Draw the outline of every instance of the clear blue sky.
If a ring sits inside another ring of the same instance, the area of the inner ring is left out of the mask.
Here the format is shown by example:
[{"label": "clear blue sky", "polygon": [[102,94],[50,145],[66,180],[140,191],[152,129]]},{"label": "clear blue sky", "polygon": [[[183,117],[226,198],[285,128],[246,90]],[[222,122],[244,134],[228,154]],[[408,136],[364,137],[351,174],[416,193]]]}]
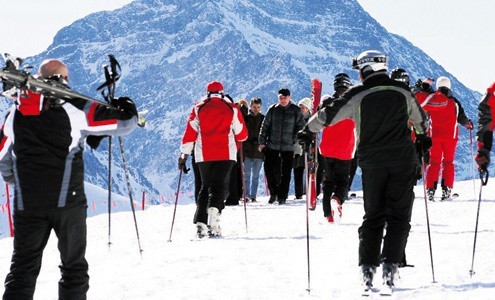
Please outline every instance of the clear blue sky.
[{"label": "clear blue sky", "polygon": [[[495,36],[490,29],[495,27],[493,16],[495,12],[495,0],[433,0],[357,0],[366,10],[389,31],[401,35],[420,48],[470,88],[483,92],[489,84],[495,80],[495,60],[491,59],[495,56]],[[13,55],[23,57],[34,55],[46,49],[52,42],[54,36],[58,30],[93,12],[116,9],[132,1],[130,0],[45,0],[41,1],[27,0],[3,0],[1,4],[3,33],[0,37],[0,52],[7,52]]]}]

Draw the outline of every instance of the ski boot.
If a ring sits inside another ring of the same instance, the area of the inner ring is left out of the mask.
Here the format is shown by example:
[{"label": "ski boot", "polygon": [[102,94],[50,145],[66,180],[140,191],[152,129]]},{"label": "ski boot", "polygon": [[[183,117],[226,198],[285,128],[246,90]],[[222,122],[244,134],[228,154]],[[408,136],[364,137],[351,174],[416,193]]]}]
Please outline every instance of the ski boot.
[{"label": "ski boot", "polygon": [[372,286],[373,277],[377,269],[373,266],[365,264],[364,263],[361,267],[362,280],[363,288],[363,296],[368,296],[372,293],[372,289],[373,285]]},{"label": "ski boot", "polygon": [[435,189],[434,188],[431,188],[427,189],[427,192],[428,200],[433,202],[434,200]]},{"label": "ski boot", "polygon": [[443,201],[450,200],[451,198],[451,188],[446,186],[445,186],[443,187],[442,188],[442,194],[441,201]]},{"label": "ski boot", "polygon": [[197,222],[197,236],[200,240],[201,239],[205,237],[208,236],[208,228],[206,224],[199,222]]},{"label": "ski boot", "polygon": [[380,294],[383,295],[392,295],[392,294],[394,287],[394,279],[396,275],[398,272],[398,264],[392,263],[384,263],[382,264],[383,276],[383,286],[380,290]]},{"label": "ski boot", "polygon": [[208,220],[209,236],[212,237],[221,237],[220,218],[220,214],[218,208],[214,207],[210,207],[209,209],[208,207]]}]

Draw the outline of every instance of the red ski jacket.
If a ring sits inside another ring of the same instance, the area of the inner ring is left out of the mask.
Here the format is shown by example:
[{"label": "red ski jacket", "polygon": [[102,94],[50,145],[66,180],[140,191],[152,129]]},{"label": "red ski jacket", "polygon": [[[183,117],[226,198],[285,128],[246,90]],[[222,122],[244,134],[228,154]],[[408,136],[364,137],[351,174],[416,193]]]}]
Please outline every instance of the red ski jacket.
[{"label": "red ski jacket", "polygon": [[211,94],[211,95],[195,104],[188,120],[182,139],[180,150],[182,154],[191,154],[194,147],[194,153],[196,162],[227,160],[231,160],[236,161],[237,151],[236,142],[241,142],[247,139],[248,133],[242,114],[237,106],[224,98],[223,94]]},{"label": "red ski jacket", "polygon": [[[458,125],[457,127],[458,120],[464,120],[459,123],[468,123],[467,119],[464,114],[463,110],[459,103],[453,97],[449,97],[437,90],[428,101],[424,103],[423,109],[429,113],[431,120],[429,130],[429,135],[433,138],[456,139],[458,138]],[[462,118],[460,115],[462,110]]]}]

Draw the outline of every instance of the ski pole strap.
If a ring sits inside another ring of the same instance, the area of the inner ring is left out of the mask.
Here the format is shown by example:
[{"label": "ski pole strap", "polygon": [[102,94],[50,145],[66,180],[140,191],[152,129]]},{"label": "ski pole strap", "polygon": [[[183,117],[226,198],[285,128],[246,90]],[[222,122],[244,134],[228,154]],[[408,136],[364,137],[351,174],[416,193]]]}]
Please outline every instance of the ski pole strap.
[{"label": "ski pole strap", "polygon": [[481,182],[483,186],[486,186],[488,181],[489,175],[489,174],[488,170],[481,170],[480,172],[480,176]]}]

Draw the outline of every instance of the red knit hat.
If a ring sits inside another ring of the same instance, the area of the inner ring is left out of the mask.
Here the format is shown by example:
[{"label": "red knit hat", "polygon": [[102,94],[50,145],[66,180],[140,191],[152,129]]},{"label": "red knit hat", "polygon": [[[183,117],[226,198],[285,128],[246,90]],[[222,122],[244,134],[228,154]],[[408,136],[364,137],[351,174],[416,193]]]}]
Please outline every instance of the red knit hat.
[{"label": "red knit hat", "polygon": [[207,84],[207,92],[216,92],[223,91],[224,88],[223,87],[222,83],[218,81],[212,81]]}]

